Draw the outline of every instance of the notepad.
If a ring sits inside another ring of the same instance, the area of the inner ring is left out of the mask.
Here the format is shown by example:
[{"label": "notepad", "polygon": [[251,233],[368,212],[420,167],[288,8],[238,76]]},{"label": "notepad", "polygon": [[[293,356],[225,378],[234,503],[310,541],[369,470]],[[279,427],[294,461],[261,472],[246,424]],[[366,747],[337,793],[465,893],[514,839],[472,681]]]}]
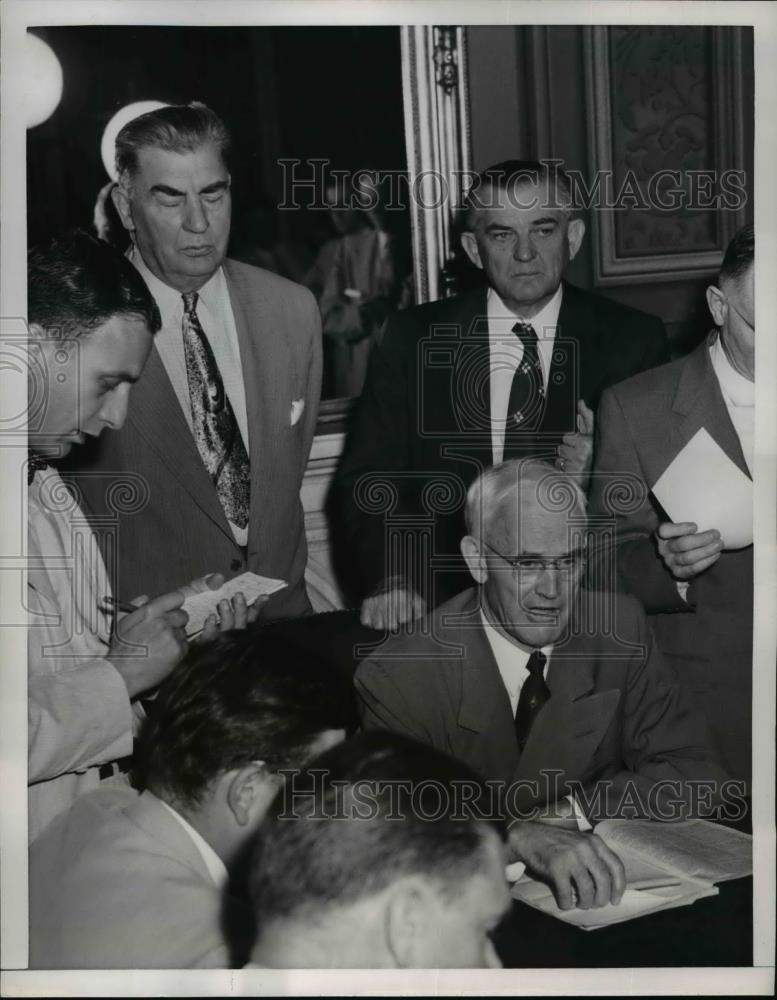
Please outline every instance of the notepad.
[{"label": "notepad", "polygon": [[751,479],[734,463],[705,429],[701,428],[677,455],[652,488],[652,492],[673,522],[695,522],[699,532],[715,529],[720,532],[724,549],[738,549],[753,543],[753,484]]},{"label": "notepad", "polygon": [[249,571],[225,582],[218,590],[209,590],[195,594],[187,598],[183,605],[183,609],[190,616],[185,630],[188,638],[193,638],[202,631],[206,620],[212,613],[218,615],[218,603],[224,599],[230,599],[238,593],[242,593],[249,607],[259,596],[270,595],[287,586],[286,581],[260,576]]}]

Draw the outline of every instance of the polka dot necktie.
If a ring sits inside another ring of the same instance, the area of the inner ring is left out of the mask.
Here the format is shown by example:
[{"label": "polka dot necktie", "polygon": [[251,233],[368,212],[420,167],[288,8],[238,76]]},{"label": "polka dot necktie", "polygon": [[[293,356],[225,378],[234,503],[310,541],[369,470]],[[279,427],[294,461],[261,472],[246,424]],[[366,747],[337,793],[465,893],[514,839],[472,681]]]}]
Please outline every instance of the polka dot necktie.
[{"label": "polka dot necktie", "polygon": [[239,528],[246,528],[248,521],[250,490],[250,473],[248,455],[232,407],[224,389],[223,382],[210,345],[205,335],[196,312],[198,295],[195,291],[183,294],[184,311],[182,327],[186,368],[188,378],[194,437],[202,460],[215,486],[227,519]]},{"label": "polka dot necktie", "polygon": [[513,377],[508,404],[505,431],[504,460],[523,455],[533,442],[533,435],[527,433],[537,431],[544,411],[545,397],[541,364],[538,352],[538,337],[532,325],[527,323],[519,322],[514,325],[513,331],[523,343],[523,355]]}]

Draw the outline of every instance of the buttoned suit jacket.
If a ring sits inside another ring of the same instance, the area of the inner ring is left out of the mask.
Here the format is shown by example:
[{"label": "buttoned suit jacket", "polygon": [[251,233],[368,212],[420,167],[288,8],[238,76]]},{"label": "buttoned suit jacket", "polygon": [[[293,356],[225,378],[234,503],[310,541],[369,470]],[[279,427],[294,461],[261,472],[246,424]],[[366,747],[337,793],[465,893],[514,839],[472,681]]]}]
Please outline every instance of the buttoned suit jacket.
[{"label": "buttoned suit jacket", "polygon": [[[497,782],[510,816],[527,818],[532,810],[573,790],[590,819],[627,815],[632,811],[665,819],[678,817],[673,801],[684,809],[694,808],[688,779],[714,782],[713,798],[727,777],[710,753],[704,721],[681,691],[652,638],[643,612],[634,598],[581,591],[569,635],[554,646],[545,675],[551,695],[534,722],[523,752],[519,752],[510,700],[482,624],[477,590],[469,589],[442,605],[409,635],[391,639],[356,669],[355,680],[363,727],[387,729],[427,743],[466,762],[486,781]],[[592,625],[609,619],[613,634],[607,635]]]},{"label": "buttoned suit jacket", "polygon": [[[69,480],[77,486],[92,517],[119,597],[126,600],[141,594],[158,595],[212,571],[231,577],[246,570],[287,581],[288,586],[271,597],[263,610],[262,617],[291,617],[311,611],[304,582],[307,548],[300,489],[316,426],[321,380],[321,325],[314,298],[306,289],[269,272],[228,259],[223,264],[237,331],[246,401],[251,473],[250,506],[246,554],[237,544],[158,352],[153,348],[141,378],[131,392],[127,420],[120,431],[105,431],[94,445],[78,449],[66,468]],[[292,424],[292,403],[301,414]]]},{"label": "buttoned suit jacket", "polygon": [[[490,366],[486,290],[482,289],[453,298],[426,304],[393,315],[371,355],[366,384],[355,409],[335,483],[332,503],[335,550],[347,553],[347,564],[341,568],[347,582],[363,597],[382,581],[400,571],[434,605],[468,587],[471,580],[459,552],[459,540],[465,535],[463,513],[465,491],[482,468],[492,464],[489,370]],[[545,409],[536,431],[526,436],[525,454],[553,456],[562,435],[576,429],[576,407],[579,397],[595,408],[604,387],[668,360],[668,342],[660,319],[564,283]],[[417,548],[424,533],[434,532],[430,551],[423,551],[416,564],[392,562],[389,553],[399,550],[386,540],[390,521],[398,526],[403,517],[402,531],[410,534]],[[430,575],[430,559],[435,559],[434,580]]]},{"label": "buttoned suit jacket", "polygon": [[603,394],[598,415],[594,468],[589,509],[593,515],[614,517],[620,587],[636,595],[649,613],[660,647],[707,716],[718,754],[733,777],[749,781],[751,770],[752,635],[753,624],[753,547],[723,552],[715,564],[691,581],[684,601],[659,555],[652,535],[659,524],[668,519],[649,491],[681,449],[703,427],[744,474],[750,474],[711,363],[708,338],[688,356],[612,387]]},{"label": "buttoned suit jacket", "polygon": [[215,884],[196,845],[178,821],[155,796],[128,788],[100,789],[79,798],[68,812],[57,818],[30,848],[30,966],[38,969],[226,968],[229,964],[229,950],[223,929],[230,907],[240,906]]}]

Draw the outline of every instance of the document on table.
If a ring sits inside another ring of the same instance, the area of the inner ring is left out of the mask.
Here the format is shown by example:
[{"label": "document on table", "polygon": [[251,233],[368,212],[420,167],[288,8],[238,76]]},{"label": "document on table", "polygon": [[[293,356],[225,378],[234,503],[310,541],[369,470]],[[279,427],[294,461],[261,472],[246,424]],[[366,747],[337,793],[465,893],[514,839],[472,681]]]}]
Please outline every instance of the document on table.
[{"label": "document on table", "polygon": [[715,528],[719,531],[725,549],[738,549],[753,543],[753,484],[751,479],[730,459],[705,429],[701,428],[682,449],[652,487],[652,492],[673,522],[695,522],[700,532]]},{"label": "document on table", "polygon": [[248,605],[252,604],[258,597],[274,593],[287,585],[285,581],[260,576],[251,572],[246,572],[226,582],[219,589],[201,592],[187,598],[183,605],[183,609],[190,616],[186,628],[187,638],[192,638],[201,632],[209,615],[218,613],[218,605],[221,600],[233,598],[238,592],[242,593]]},{"label": "document on table", "polygon": [[719,894],[714,882],[748,876],[752,871],[752,839],[749,835],[703,820],[690,820],[674,823],[663,823],[647,820],[606,820],[596,826],[594,831],[621,859],[626,870],[627,887],[620,903],[597,908],[560,910],[549,886],[524,875],[512,887],[513,897],[552,916],[587,930],[592,930],[658,911],[691,904],[701,898]]}]

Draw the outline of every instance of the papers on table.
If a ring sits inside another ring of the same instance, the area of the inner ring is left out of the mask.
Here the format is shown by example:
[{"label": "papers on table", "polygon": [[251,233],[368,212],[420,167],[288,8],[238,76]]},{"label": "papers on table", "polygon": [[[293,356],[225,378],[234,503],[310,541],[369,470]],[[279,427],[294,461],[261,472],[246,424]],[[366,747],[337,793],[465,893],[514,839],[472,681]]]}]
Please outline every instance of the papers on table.
[{"label": "papers on table", "polygon": [[252,604],[258,597],[274,593],[287,585],[285,581],[264,577],[250,572],[246,572],[226,582],[221,588],[198,593],[186,599],[182,608],[190,616],[186,628],[187,637],[192,638],[201,631],[208,616],[214,613],[218,615],[218,605],[221,600],[233,598],[238,592],[242,593],[248,605]]},{"label": "papers on table", "polygon": [[587,909],[560,910],[548,885],[524,874],[511,889],[513,897],[545,913],[586,930],[592,930],[665,909],[688,905],[704,897],[718,895],[718,889],[713,883],[746,876],[752,873],[752,838],[748,835],[708,821],[698,819],[664,823],[648,820],[606,820],[595,826],[595,832],[622,860],[626,873],[626,890],[619,904]]},{"label": "papers on table", "polygon": [[652,492],[673,522],[696,522],[699,532],[716,529],[720,532],[724,548],[735,549],[753,544],[753,482],[725,453],[705,429],[701,428],[677,455],[652,488]]}]

